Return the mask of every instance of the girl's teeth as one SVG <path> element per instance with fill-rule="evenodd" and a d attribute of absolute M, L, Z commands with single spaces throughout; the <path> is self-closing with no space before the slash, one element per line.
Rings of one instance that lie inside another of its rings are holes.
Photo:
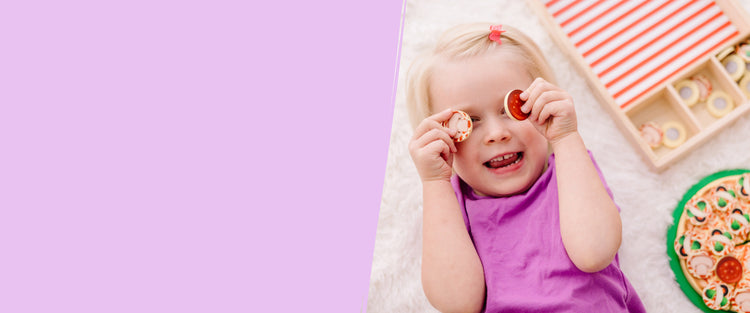
<path fill-rule="evenodd" d="M 493 159 L 485 163 L 485 167 L 486 166 L 490 168 L 495 168 L 506 167 L 510 165 L 518 163 L 521 159 L 521 153 L 510 153 L 512 154 L 507 154 Z"/>
<path fill-rule="evenodd" d="M 490 161 L 500 161 L 504 160 L 509 159 L 515 155 L 516 154 L 506 154 L 506 155 L 496 158 Z"/>

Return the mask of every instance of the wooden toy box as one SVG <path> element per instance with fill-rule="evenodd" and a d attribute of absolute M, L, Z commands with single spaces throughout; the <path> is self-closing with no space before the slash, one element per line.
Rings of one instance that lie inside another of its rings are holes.
<path fill-rule="evenodd" d="M 739 47 L 750 40 L 750 17 L 740 4 L 732 0 L 654 1 L 528 0 L 529 4 L 540 17 L 559 47 L 572 59 L 627 137 L 637 148 L 654 170 L 661 171 L 718 133 L 750 109 L 750 62 L 743 61 L 742 54 L 750 55 Z M 653 138 L 654 130 L 658 130 L 662 139 L 647 143 L 646 138 Z"/>

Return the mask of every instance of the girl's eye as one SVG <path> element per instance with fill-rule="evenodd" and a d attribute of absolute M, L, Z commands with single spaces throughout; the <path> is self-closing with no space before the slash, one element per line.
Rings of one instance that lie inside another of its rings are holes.
<path fill-rule="evenodd" d="M 509 118 L 507 114 L 506 113 L 504 106 L 503 108 L 501 108 L 500 112 L 500 116 L 504 118 Z"/>
<path fill-rule="evenodd" d="M 479 117 L 471 116 L 471 120 L 474 124 L 475 123 L 477 122 L 481 120 L 480 119 Z"/>

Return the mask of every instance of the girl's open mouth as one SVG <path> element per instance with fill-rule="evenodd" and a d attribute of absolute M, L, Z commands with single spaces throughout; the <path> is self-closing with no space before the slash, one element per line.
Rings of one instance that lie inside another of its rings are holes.
<path fill-rule="evenodd" d="M 484 163 L 484 166 L 493 169 L 501 168 L 510 166 L 517 163 L 521 161 L 523 157 L 523 152 L 518 152 L 516 153 L 511 153 L 499 156 L 495 158 Z"/>

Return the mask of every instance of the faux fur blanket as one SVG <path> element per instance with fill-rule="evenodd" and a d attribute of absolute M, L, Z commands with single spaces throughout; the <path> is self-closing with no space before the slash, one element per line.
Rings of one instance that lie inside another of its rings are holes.
<path fill-rule="evenodd" d="M 400 65 L 398 69 L 398 84 L 391 138 L 375 244 L 367 309 L 369 313 L 390 312 L 435 312 L 424 295 L 420 280 L 422 209 L 420 180 L 409 155 L 407 146 L 412 133 L 405 107 L 404 74 L 416 56 L 433 46 L 442 31 L 457 24 L 479 21 L 510 25 L 522 30 L 536 41 L 553 67 L 560 85 L 574 97 L 580 133 L 599 164 L 620 208 L 623 226 L 623 240 L 619 253 L 622 269 L 637 291 L 649 312 L 701 312 L 685 296 L 674 279 L 667 254 L 666 233 L 672 222 L 672 213 L 685 192 L 702 178 L 720 170 L 750 167 L 750 115 L 743 116 L 705 144 L 693 150 L 689 155 L 661 173 L 651 171 L 636 149 L 616 126 L 613 118 L 596 99 L 591 89 L 569 59 L 557 47 L 546 30 L 525 1 L 472 0 L 466 1 L 438 0 L 406 0 L 404 15 Z M 750 11 L 750 1 L 741 1 L 743 7 Z"/>

